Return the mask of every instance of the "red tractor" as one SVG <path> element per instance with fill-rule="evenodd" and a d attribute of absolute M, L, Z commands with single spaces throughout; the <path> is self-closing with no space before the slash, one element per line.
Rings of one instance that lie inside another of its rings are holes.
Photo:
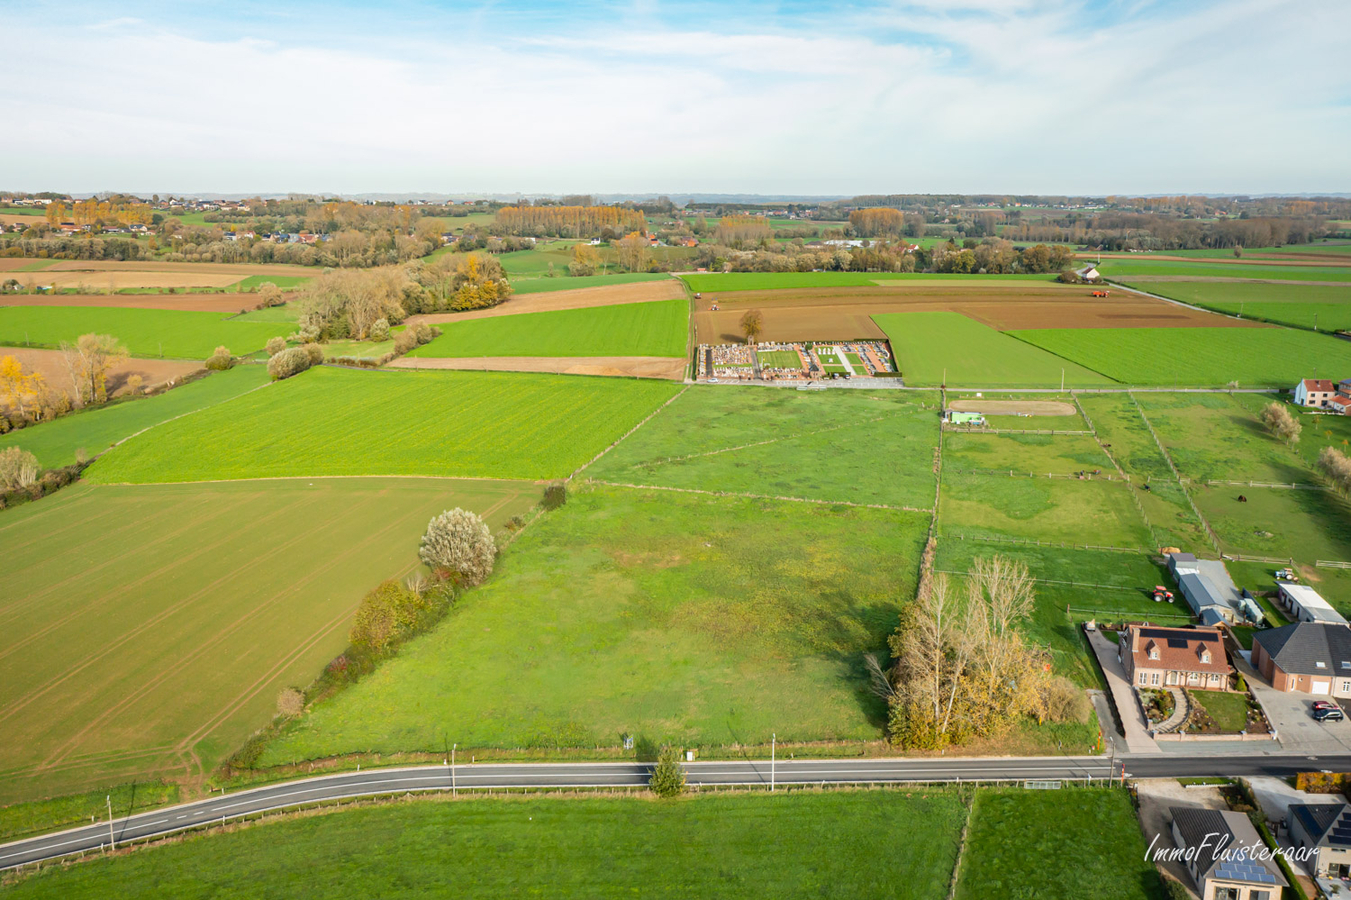
<path fill-rule="evenodd" d="M 1097 289 L 1091 290 L 1091 296 L 1095 298 L 1104 298 L 1108 297 L 1110 292 L 1107 290 Z"/>
<path fill-rule="evenodd" d="M 1154 602 L 1172 602 L 1174 598 L 1173 593 L 1161 585 L 1154 588 L 1152 594 Z"/>

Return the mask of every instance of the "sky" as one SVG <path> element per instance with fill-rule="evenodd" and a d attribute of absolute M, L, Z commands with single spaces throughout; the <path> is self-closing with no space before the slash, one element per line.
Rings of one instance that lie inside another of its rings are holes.
<path fill-rule="evenodd" d="M 852 195 L 863 193 L 1033 193 L 1061 195 L 1348 192 L 1351 188 L 1351 66 L 1346 65 L 1351 5 L 1347 0 L 921 0 L 869 3 L 729 3 L 393 2 L 376 8 L 348 2 L 73 3 L 0 1 L 6 64 L 0 103 L 0 190 L 176 192 L 709 193 Z"/>

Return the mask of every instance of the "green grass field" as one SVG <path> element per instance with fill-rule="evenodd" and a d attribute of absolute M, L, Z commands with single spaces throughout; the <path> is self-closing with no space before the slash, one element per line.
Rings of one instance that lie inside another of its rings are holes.
<path fill-rule="evenodd" d="M 680 388 L 661 381 L 485 372 L 360 371 L 320 367 L 272 385 L 249 396 L 173 422 L 123 444 L 88 470 L 85 477 L 105 484 L 334 475 L 411 475 L 539 479 L 564 477 L 623 434 Z"/>
<path fill-rule="evenodd" d="M 944 534 L 975 536 L 1006 536 L 1015 538 L 1146 549 L 1152 545 L 1152 537 L 1129 496 L 1127 486 L 1121 482 L 957 474 L 943 473 L 939 522 Z"/>
<path fill-rule="evenodd" d="M 514 294 L 518 295 L 605 286 L 664 280 L 672 277 L 665 273 L 618 273 L 605 275 L 556 277 L 552 278 L 511 278 L 511 284 Z"/>
<path fill-rule="evenodd" d="M 947 384 L 987 385 L 1057 386 L 1063 378 L 1066 385 L 1077 386 L 1110 384 L 1111 378 L 1015 339 L 955 312 L 915 312 L 877 315 L 872 318 L 887 335 L 895 355 L 898 369 L 909 385 L 940 385 L 946 372 Z"/>
<path fill-rule="evenodd" d="M 1145 259 L 1113 259 L 1103 259 L 1098 269 L 1104 276 L 1113 280 L 1130 281 L 1131 276 L 1173 276 L 1212 277 L 1290 281 L 1351 281 L 1351 267 L 1327 266 L 1284 266 L 1280 265 L 1206 262 L 1189 262 Z"/>
<path fill-rule="evenodd" d="M 44 468 L 52 468 L 75 463 L 77 451 L 82 448 L 92 457 L 131 435 L 176 417 L 221 403 L 267 383 L 268 375 L 264 366 L 237 366 L 231 370 L 211 374 L 204 378 L 151 397 L 119 401 L 104 407 L 86 410 L 0 436 L 0 449 L 15 445 L 33 453 Z"/>
<path fill-rule="evenodd" d="M 246 291 L 259 288 L 266 283 L 271 283 L 283 291 L 297 289 L 312 280 L 313 276 L 287 276 L 265 275 L 256 275 L 245 278 L 229 287 Z"/>
<path fill-rule="evenodd" d="M 1130 385 L 1223 386 L 1234 380 L 1244 387 L 1263 386 L 1291 387 L 1313 369 L 1330 374 L 1351 370 L 1351 343 L 1311 332 L 1274 328 L 1182 328 L 1052 329 L 1012 331 L 1007 334 L 1080 365 Z"/>
<path fill-rule="evenodd" d="M 783 273 L 711 273 L 689 274 L 680 276 L 692 291 L 702 292 L 789 289 L 793 288 L 873 286 L 880 282 L 915 281 L 946 282 L 959 282 L 964 279 L 984 284 L 1000 282 L 1019 283 L 1052 280 L 1048 275 L 985 275 L 979 276 L 952 274 L 910 273 L 822 272 L 787 272 Z"/>
<path fill-rule="evenodd" d="M 8 637 L 0 653 L 0 679 L 7 687 L 0 709 L 6 740 L 0 744 L 0 801 L 32 799 L 124 781 L 132 777 L 201 776 L 270 720 L 278 689 L 307 683 L 344 647 L 352 613 L 365 592 L 384 578 L 400 576 L 417 567 L 417 542 L 431 516 L 456 505 L 476 509 L 497 525 L 535 504 L 539 490 L 529 484 L 421 479 L 318 479 L 203 485 L 109 487 L 80 484 L 4 514 L 0 522 L 0 554 L 7 562 L 0 622 Z"/>
<path fill-rule="evenodd" d="M 153 358 L 207 359 L 219 345 L 227 346 L 235 355 L 245 355 L 261 349 L 272 336 L 285 336 L 295 330 L 293 326 L 275 323 L 230 320 L 227 314 L 193 311 L 101 307 L 59 307 L 14 306 L 0 308 L 0 345 L 46 347 L 53 348 L 64 342 L 74 342 L 80 335 L 92 332 L 111 335 L 119 339 L 133 356 Z"/>
<path fill-rule="evenodd" d="M 756 352 L 760 365 L 764 367 L 794 369 L 801 369 L 803 365 L 801 356 L 798 352 L 789 350 L 780 350 L 766 351 L 762 350 Z"/>
<path fill-rule="evenodd" d="M 388 805 L 265 824 L 228 834 L 207 836 L 117 859 L 95 861 L 33 877 L 7 892 L 16 898 L 144 898 L 286 900 L 324 896 L 399 898 L 449 897 L 670 898 L 761 896 L 904 900 L 928 900 L 945 895 L 956 859 L 966 809 L 956 793 L 915 790 L 698 796 L 665 803 L 641 798 L 554 798 L 480 799 Z M 924 840 L 898 841 L 895 835 L 912 831 L 922 822 Z"/>
<path fill-rule="evenodd" d="M 108 806 L 110 802 L 115 816 L 126 816 L 146 808 L 177 803 L 181 797 L 179 785 L 151 781 L 125 784 L 81 793 L 64 795 L 45 800 L 26 802 L 0 807 L 0 842 L 7 842 L 28 835 L 53 831 L 89 823 L 93 817 L 103 815 L 106 821 Z"/>
<path fill-rule="evenodd" d="M 934 498 L 933 452 L 938 440 L 938 396 L 922 393 L 860 390 L 821 392 L 731 390 L 714 386 L 693 386 L 628 439 L 582 473 L 586 477 L 622 483 L 929 508 Z"/>
<path fill-rule="evenodd" d="M 768 743 L 772 732 L 782 741 L 879 739 L 885 710 L 868 688 L 862 656 L 883 649 L 904 597 L 912 596 L 928 518 L 923 514 L 591 486 L 572 495 L 564 507 L 541 518 L 515 542 L 489 583 L 465 596 L 439 628 L 409 643 L 397 657 L 284 730 L 262 753 L 263 767 L 359 751 L 440 751 L 447 732 L 462 748 L 618 748 L 623 732 L 654 743 L 671 741 L 711 748 Z"/>
<path fill-rule="evenodd" d="M 1145 282 L 1138 285 L 1141 290 L 1244 318 L 1310 329 L 1317 328 L 1324 331 L 1351 329 L 1351 285 L 1341 286 L 1292 284 L 1206 282 Z"/>
<path fill-rule="evenodd" d="M 637 356 L 684 357 L 688 333 L 688 303 L 684 298 L 570 310 L 528 313 L 451 322 L 440 325 L 443 334 L 429 343 L 410 352 L 407 356 L 431 358 L 507 357 Z"/>
<path fill-rule="evenodd" d="M 1146 860 L 1146 847 L 1127 791 L 1116 789 L 1027 791 L 1012 789 L 979 792 L 973 804 L 956 892 L 957 900 L 983 900 L 994 897 L 1101 898 L 1105 900 L 1163 900 L 1165 895 L 1154 865 Z"/>
<path fill-rule="evenodd" d="M 1299 453 L 1271 435 L 1263 428 L 1258 417 L 1261 409 L 1275 398 L 1268 394 L 1178 394 L 1143 392 L 1135 396 L 1182 476 L 1197 480 L 1251 480 L 1282 483 L 1311 483 L 1315 481 L 1309 466 Z M 1315 417 L 1306 416 L 1301 419 L 1308 423 Z M 1318 422 L 1307 425 L 1314 429 Z"/>
<path fill-rule="evenodd" d="M 954 433 L 945 437 L 944 464 L 946 470 L 973 470 L 994 473 L 1013 471 L 1025 474 L 1031 472 L 1043 475 L 1049 473 L 1070 474 L 1085 470 L 1112 471 L 1110 460 L 1092 437 L 1085 435 L 1065 435 Z"/>

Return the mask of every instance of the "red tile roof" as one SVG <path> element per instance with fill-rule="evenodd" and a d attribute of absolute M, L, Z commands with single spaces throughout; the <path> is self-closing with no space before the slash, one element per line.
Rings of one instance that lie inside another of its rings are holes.
<path fill-rule="evenodd" d="M 1134 668 L 1162 669 L 1190 672 L 1226 674 L 1231 671 L 1219 629 L 1211 627 L 1184 628 L 1132 625 L 1127 630 L 1127 642 L 1133 656 Z M 1202 649 L 1210 652 L 1209 662 L 1202 662 Z M 1150 659 L 1150 647 L 1157 649 L 1158 659 Z"/>
<path fill-rule="evenodd" d="M 1331 380 L 1323 379 L 1304 379 L 1303 381 L 1306 391 L 1335 392 L 1335 386 Z"/>

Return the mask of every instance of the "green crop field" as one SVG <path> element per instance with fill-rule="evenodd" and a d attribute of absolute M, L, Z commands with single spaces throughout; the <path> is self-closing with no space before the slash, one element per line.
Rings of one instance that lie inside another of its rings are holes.
<path fill-rule="evenodd" d="M 665 280 L 672 277 L 665 273 L 619 273 L 606 275 L 557 277 L 553 278 L 510 278 L 514 295 L 519 295 L 644 282 Z"/>
<path fill-rule="evenodd" d="M 256 275 L 245 278 L 229 287 L 246 291 L 259 288 L 266 283 L 271 283 L 282 290 L 296 290 L 311 281 L 314 276 L 287 276 L 265 275 Z"/>
<path fill-rule="evenodd" d="M 1154 865 L 1146 859 L 1146 848 L 1128 792 L 1119 789 L 1034 791 L 1012 789 L 979 791 L 972 807 L 956 894 L 958 900 L 1027 896 L 1062 898 L 1103 898 L 1107 900 L 1161 900 L 1165 895 Z"/>
<path fill-rule="evenodd" d="M 1048 275 L 986 275 L 978 276 L 954 274 L 909 273 L 818 272 L 787 272 L 783 273 L 723 273 L 689 274 L 680 276 L 692 291 L 700 292 L 791 289 L 796 288 L 824 287 L 874 286 L 879 282 L 959 282 L 964 279 L 973 283 L 985 284 L 1001 282 L 1020 283 L 1052 280 Z"/>
<path fill-rule="evenodd" d="M 167 424 L 120 446 L 87 470 L 86 478 L 104 483 L 182 481 L 324 475 L 419 475 L 538 479 L 564 477 L 623 434 L 680 389 L 661 381 L 485 372 L 359 371 L 319 367 L 233 401 Z"/>
<path fill-rule="evenodd" d="M 775 731 L 780 741 L 877 740 L 885 717 L 882 703 L 869 692 L 862 654 L 882 650 L 896 623 L 901 599 L 913 595 L 929 517 L 925 514 L 594 486 L 574 492 L 565 506 L 536 521 L 511 547 L 490 582 L 463 597 L 446 622 L 406 646 L 399 656 L 292 724 L 264 750 L 259 765 L 274 765 L 358 751 L 440 751 L 447 732 L 465 748 L 617 748 L 624 732 L 657 744 L 667 741 L 710 748 L 767 743 Z"/>
<path fill-rule="evenodd" d="M 1111 379 L 1087 368 L 1028 345 L 956 312 L 916 312 L 877 315 L 872 318 L 887 335 L 896 358 L 897 367 L 909 385 L 937 385 L 943 383 L 945 371 L 948 384 L 986 385 L 1055 386 L 1062 382 L 1070 386 L 1110 384 Z"/>
<path fill-rule="evenodd" d="M 586 477 L 622 483 L 929 508 L 934 498 L 933 452 L 938 440 L 938 397 L 926 393 L 860 390 L 821 392 L 731 390 L 714 386 L 696 386 L 689 389 L 642 428 L 582 473 Z"/>
<path fill-rule="evenodd" d="M 1258 279 L 1268 281 L 1351 281 L 1351 267 L 1325 266 L 1225 263 L 1197 261 L 1193 262 L 1140 259 L 1114 259 L 1101 262 L 1099 270 L 1106 278 L 1129 282 L 1132 276 L 1182 276 L 1208 278 Z"/>
<path fill-rule="evenodd" d="M 325 896 L 398 898 L 451 897 L 649 898 L 742 897 L 886 898 L 890 900 L 928 900 L 944 896 L 951 878 L 967 809 L 954 792 L 909 790 L 709 796 L 660 803 L 641 798 L 556 798 L 476 799 L 391 805 L 269 823 L 228 834 L 203 837 L 117 859 L 99 860 L 30 878 L 7 893 L 16 898 L 139 898 L 287 900 Z M 922 822 L 923 840 L 898 841 L 895 835 L 914 832 Z"/>
<path fill-rule="evenodd" d="M 417 542 L 431 516 L 456 505 L 478 510 L 498 525 L 536 503 L 539 489 L 529 484 L 431 479 L 319 479 L 203 485 L 121 486 L 77 485 L 4 514 L 0 521 L 0 558 L 7 560 L 0 623 L 8 637 L 0 653 L 0 679 L 7 687 L 0 704 L 0 801 L 30 799 L 150 776 L 200 776 L 211 769 L 270 719 L 281 687 L 307 684 L 345 645 L 351 615 L 364 593 L 384 578 L 400 576 L 417 567 Z"/>
<path fill-rule="evenodd" d="M 520 357 L 629 356 L 683 357 L 685 353 L 688 331 L 688 303 L 683 298 L 569 310 L 528 313 L 451 322 L 440 325 L 443 334 L 430 343 L 410 352 L 409 357 L 450 358 L 511 356 Z"/>
<path fill-rule="evenodd" d="M 1305 331 L 1272 327 L 1248 328 L 1171 328 L 1049 329 L 1006 332 L 1012 336 L 1123 383 L 1144 385 L 1221 386 L 1235 380 L 1242 386 L 1291 386 L 1314 370 L 1332 375 L 1351 370 L 1351 343 Z"/>
<path fill-rule="evenodd" d="M 1295 253 L 1302 254 L 1351 253 L 1351 242 L 1324 239 L 1305 244 L 1292 244 L 1279 247 L 1243 248 L 1242 253 L 1244 258 L 1274 254 L 1284 254 Z M 1201 258 L 1214 258 L 1235 259 L 1233 248 L 1211 248 L 1206 249 L 1172 250 L 1166 251 L 1165 255 Z"/>
<path fill-rule="evenodd" d="M 0 449 L 15 445 L 33 453 L 44 468 L 53 468 L 74 463 L 81 447 L 91 457 L 138 432 L 179 416 L 218 404 L 266 384 L 269 378 L 264 366 L 241 366 L 223 372 L 219 372 L 151 397 L 117 401 L 107 406 L 82 411 L 0 436 Z"/>
<path fill-rule="evenodd" d="M 1241 316 L 1245 318 L 1304 328 L 1328 331 L 1351 328 L 1351 286 L 1255 283 L 1207 282 L 1145 282 L 1137 285 L 1142 290 L 1228 314 Z"/>
<path fill-rule="evenodd" d="M 289 335 L 295 328 L 286 324 L 229 320 L 228 314 L 192 311 L 99 307 L 0 306 L 0 345 L 55 348 L 63 342 L 74 342 L 80 335 L 92 332 L 111 335 L 119 339 L 133 356 L 152 358 L 206 359 L 222 344 L 238 356 L 260 350 L 271 337 Z"/>

